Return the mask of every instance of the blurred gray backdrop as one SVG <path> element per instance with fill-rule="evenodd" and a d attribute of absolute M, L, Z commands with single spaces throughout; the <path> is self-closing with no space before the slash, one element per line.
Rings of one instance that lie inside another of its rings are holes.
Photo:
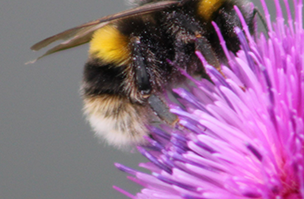
<path fill-rule="evenodd" d="M 24 63 L 37 57 L 42 52 L 34 53 L 29 49 L 31 45 L 40 40 L 64 30 L 100 17 L 106 15 L 121 11 L 127 8 L 123 0 L 106 0 L 102 1 L 92 0 L 0 0 L 0 131 L 0 199 L 108 199 L 127 198 L 111 188 L 114 184 L 133 193 L 139 191 L 140 187 L 127 180 L 126 174 L 119 171 L 112 165 L 115 161 L 137 169 L 137 163 L 147 161 L 135 150 L 120 151 L 100 142 L 91 131 L 82 114 L 82 103 L 78 92 L 82 74 L 83 66 L 87 58 L 87 45 L 49 56 L 31 65 L 24 65 Z"/>

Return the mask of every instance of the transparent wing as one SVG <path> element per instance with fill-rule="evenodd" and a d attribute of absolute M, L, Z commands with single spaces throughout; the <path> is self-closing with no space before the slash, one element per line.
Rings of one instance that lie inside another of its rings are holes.
<path fill-rule="evenodd" d="M 32 50 L 37 51 L 45 47 L 54 42 L 59 40 L 63 40 L 61 43 L 50 49 L 46 53 L 34 60 L 28 63 L 32 63 L 43 57 L 56 52 L 64 50 L 81 45 L 90 41 L 93 33 L 98 29 L 116 20 L 122 19 L 138 15 L 141 15 L 151 13 L 157 11 L 177 5 L 181 2 L 179 1 L 175 1 L 163 1 L 151 3 L 131 9 L 115 14 L 106 16 L 101 18 L 81 25 L 67 30 L 47 38 L 35 44 L 31 48 Z"/>

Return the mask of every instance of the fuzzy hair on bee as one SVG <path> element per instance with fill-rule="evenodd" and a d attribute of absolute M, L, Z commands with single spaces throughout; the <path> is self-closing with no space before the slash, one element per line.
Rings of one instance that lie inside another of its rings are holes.
<path fill-rule="evenodd" d="M 240 9 L 248 25 L 251 34 L 255 34 L 255 9 L 250 3 L 244 0 L 136 0 L 134 8 L 87 23 L 65 31 L 41 41 L 32 46 L 31 50 L 38 50 L 58 40 L 65 40 L 49 50 L 38 59 L 50 54 L 89 42 L 90 44 L 88 60 L 84 67 L 83 78 L 81 92 L 84 104 L 84 113 L 96 134 L 106 140 L 109 144 L 119 147 L 131 145 L 145 144 L 144 136 L 149 135 L 147 127 L 152 121 L 164 122 L 173 125 L 178 121 L 178 117 L 171 113 L 165 100 L 165 92 L 186 81 L 185 77 L 181 74 L 179 69 L 186 70 L 190 75 L 209 79 L 202 64 L 195 54 L 196 50 L 201 52 L 209 64 L 220 70 L 222 64 L 227 62 L 211 21 L 216 22 L 226 42 L 227 48 L 235 54 L 240 48 L 240 43 L 234 31 L 235 26 L 242 26 L 234 8 L 235 5 Z"/>

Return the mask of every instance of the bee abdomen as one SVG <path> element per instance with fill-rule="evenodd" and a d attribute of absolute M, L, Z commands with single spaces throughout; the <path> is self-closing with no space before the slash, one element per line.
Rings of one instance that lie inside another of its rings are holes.
<path fill-rule="evenodd" d="M 96 58 L 98 58 L 104 62 L 105 63 L 114 64 L 117 66 L 128 64 L 131 53 L 129 48 L 128 47 L 129 42 L 129 37 L 120 32 L 114 24 L 111 25 L 108 25 L 101 28 L 94 33 L 92 39 L 90 43 L 90 47 L 89 54 Z"/>
<path fill-rule="evenodd" d="M 96 59 L 92 59 L 86 63 L 84 69 L 84 73 L 82 89 L 83 95 L 89 96 L 93 96 L 105 94 L 109 94 L 126 95 L 123 87 L 123 83 L 126 77 L 125 71 L 125 66 L 116 66 L 112 64 L 103 64 L 100 60 Z"/>
<path fill-rule="evenodd" d="M 124 97 L 116 95 L 110 95 L 104 94 L 104 95 L 92 97 L 84 96 L 84 112 L 93 129 L 98 137 L 101 137 L 108 141 L 109 145 L 114 145 L 120 147 L 137 144 L 144 144 L 145 142 L 143 136 L 148 134 L 145 125 L 147 123 L 146 114 L 148 114 L 146 108 L 143 106 L 130 103 L 128 99 Z"/>

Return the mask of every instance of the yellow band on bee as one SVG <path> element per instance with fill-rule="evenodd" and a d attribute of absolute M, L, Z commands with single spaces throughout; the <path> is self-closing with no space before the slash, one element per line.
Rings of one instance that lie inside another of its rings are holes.
<path fill-rule="evenodd" d="M 201 0 L 198 6 L 198 11 L 201 16 L 206 20 L 204 21 L 210 21 L 211 19 L 212 14 L 215 12 L 223 5 L 224 1 L 225 0 Z"/>
<path fill-rule="evenodd" d="M 108 26 L 103 27 L 96 31 L 93 35 L 93 37 L 90 43 L 90 48 L 89 53 L 90 55 L 100 59 L 104 62 L 107 63 L 112 63 L 117 65 L 121 65 L 126 63 L 129 59 L 130 55 L 130 51 L 128 47 L 129 42 L 129 38 L 121 33 L 117 28 L 111 25 L 106 25 Z"/>

